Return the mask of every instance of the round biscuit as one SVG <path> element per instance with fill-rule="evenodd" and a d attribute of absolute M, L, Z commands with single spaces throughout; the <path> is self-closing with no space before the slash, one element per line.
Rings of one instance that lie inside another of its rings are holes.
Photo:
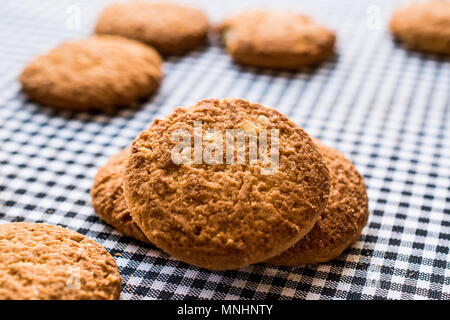
<path fill-rule="evenodd" d="M 20 223 L 0 224 L 0 300 L 64 300 L 119 299 L 121 290 L 121 278 L 115 261 L 104 247 L 87 237 L 69 229 L 57 226 L 40 223 Z"/>
<path fill-rule="evenodd" d="M 208 18 L 201 10 L 187 6 L 173 3 L 134 1 L 128 1 L 113 4 L 105 8 L 101 14 L 95 27 L 95 33 L 100 34 L 107 34 L 118 35 L 144 42 L 154 47 L 163 55 L 179 55 L 194 49 L 199 46 L 205 43 L 207 38 L 208 26 Z"/>
<path fill-rule="evenodd" d="M 217 28 L 220 33 L 228 52 L 235 61 L 244 65 L 256 67 L 276 69 L 297 69 L 307 66 L 314 66 L 326 60 L 333 54 L 336 37 L 334 32 L 317 23 L 309 17 L 296 12 L 277 10 L 257 10 L 237 14 L 223 21 Z"/>
<path fill-rule="evenodd" d="M 38 57 L 25 68 L 19 78 L 23 91 L 30 99 L 51 107 L 62 109 L 86 111 L 93 110 L 107 110 L 132 104 L 154 92 L 159 85 L 163 75 L 161 67 L 162 61 L 158 53 L 150 47 L 133 40 L 112 36 L 96 36 L 80 40 L 63 43 L 44 55 Z"/>

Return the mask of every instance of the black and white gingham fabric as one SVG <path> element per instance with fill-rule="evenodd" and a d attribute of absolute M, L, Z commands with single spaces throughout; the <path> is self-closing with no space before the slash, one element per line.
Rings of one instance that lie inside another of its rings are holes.
<path fill-rule="evenodd" d="M 89 35 L 98 14 L 105 2 L 58 0 L 3 0 L 0 9 L 0 222 L 25 221 L 59 224 L 91 237 L 103 245 L 115 256 L 124 280 L 122 299 L 292 299 L 450 299 L 450 60 L 407 51 L 392 41 L 387 29 L 388 20 L 394 8 L 401 3 L 390 0 L 290 1 L 201 0 L 194 3 L 206 10 L 215 23 L 227 14 L 266 3 L 273 7 L 299 8 L 338 32 L 338 56 L 318 69 L 299 73 L 264 71 L 234 65 L 221 47 L 211 46 L 202 48 L 184 57 L 170 58 L 165 64 L 165 77 L 158 93 L 138 106 L 111 114 L 74 113 L 54 111 L 30 102 L 21 94 L 17 78 L 26 61 L 65 40 Z M 326 143 L 341 150 L 353 161 L 364 176 L 368 189 L 371 215 L 368 224 L 358 242 L 334 262 L 300 268 L 269 267 L 259 264 L 236 271 L 214 272 L 198 269 L 173 259 L 156 249 L 125 237 L 98 219 L 90 204 L 89 190 L 98 167 L 130 142 L 156 118 L 168 114 L 176 105 L 188 106 L 203 98 L 240 97 L 276 108 Z"/>

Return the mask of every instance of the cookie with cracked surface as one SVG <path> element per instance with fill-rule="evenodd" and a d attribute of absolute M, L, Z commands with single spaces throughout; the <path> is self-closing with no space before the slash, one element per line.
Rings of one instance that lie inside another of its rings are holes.
<path fill-rule="evenodd" d="M 258 10 L 240 13 L 224 20 L 217 28 L 228 52 L 235 61 L 244 65 L 275 69 L 299 69 L 306 66 L 314 66 L 328 59 L 333 54 L 336 37 L 334 32 L 317 23 L 309 17 L 302 14 L 288 11 L 272 10 Z"/>
<path fill-rule="evenodd" d="M 432 0 L 413 3 L 398 9 L 392 17 L 390 24 L 391 33 L 398 39 L 404 43 L 407 47 L 411 49 L 429 53 L 450 55 L 450 1 L 438 0 Z"/>
<path fill-rule="evenodd" d="M 97 36 L 79 40 L 67 42 L 58 46 L 48 53 L 38 57 L 25 68 L 19 78 L 23 91 L 30 99 L 54 108 L 85 111 L 94 110 L 106 110 L 132 104 L 154 92 L 161 82 L 162 76 L 162 59 L 154 49 L 136 41 L 114 36 Z"/>
<path fill-rule="evenodd" d="M 132 144 L 132 150 L 125 166 L 123 180 L 125 197 L 134 221 L 154 244 L 180 260 L 206 269 L 219 270 L 235 269 L 263 261 L 280 253 L 293 245 L 311 230 L 326 205 L 329 193 L 329 173 L 321 155 L 307 133 L 276 110 L 243 100 L 230 98 L 221 100 L 216 99 L 202 100 L 192 107 L 175 109 L 172 114 L 161 120 L 155 120 L 149 128 L 141 133 Z M 250 162 L 250 137 L 262 136 L 264 131 L 267 136 L 267 153 Z M 172 154 L 179 144 L 179 139 L 176 135 L 182 131 L 187 135 L 185 153 L 178 158 Z M 240 136 L 231 136 L 233 132 L 241 133 L 246 145 L 235 143 Z M 205 156 L 214 148 L 213 162 Z M 243 150 L 245 146 L 245 151 L 239 158 L 238 150 Z M 190 151 L 191 144 L 194 150 L 193 155 Z M 202 146 L 198 147 L 199 141 L 203 141 Z"/>
<path fill-rule="evenodd" d="M 291 248 L 279 255 L 270 259 L 266 263 L 275 265 L 294 266 L 327 262 L 339 256 L 343 251 L 357 240 L 367 222 L 369 214 L 368 207 L 368 199 L 363 178 L 351 162 L 340 152 L 330 147 L 323 145 L 318 139 L 314 140 L 330 171 L 330 195 L 327 206 L 311 231 Z"/>
<path fill-rule="evenodd" d="M 111 255 L 99 244 L 85 236 L 63 227 L 40 223 L 29 223 L 21 222 L 0 225 L 0 300 L 54 300 L 119 299 L 121 290 L 121 278 L 115 261 Z"/>
<path fill-rule="evenodd" d="M 95 33 L 100 34 L 107 34 L 118 35 L 144 42 L 154 47 L 163 55 L 179 55 L 187 52 L 205 43 L 209 25 L 207 16 L 201 10 L 187 6 L 171 3 L 134 1 L 128 1 L 110 5 L 104 9 L 99 18 L 95 28 Z"/>
<path fill-rule="evenodd" d="M 106 164 L 99 169 L 90 192 L 92 200 L 92 204 L 94 209 L 100 218 L 120 231 L 127 236 L 147 243 L 151 243 L 136 224 L 132 221 L 131 214 L 124 199 L 122 184 L 122 174 L 124 163 L 130 152 L 130 148 L 127 147 L 109 159 Z"/>

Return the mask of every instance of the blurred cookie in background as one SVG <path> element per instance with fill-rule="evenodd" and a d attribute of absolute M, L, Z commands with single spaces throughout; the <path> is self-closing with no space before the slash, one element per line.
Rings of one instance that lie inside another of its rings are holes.
<path fill-rule="evenodd" d="M 24 93 L 32 100 L 54 108 L 83 111 L 98 110 L 108 110 L 132 104 L 154 92 L 159 85 L 163 77 L 161 56 L 153 49 L 137 41 L 115 36 L 95 36 L 90 38 L 63 43 L 48 53 L 38 57 L 25 68 L 19 78 Z"/>
<path fill-rule="evenodd" d="M 315 22 L 312 18 L 296 12 L 275 10 L 259 10 L 240 13 L 226 19 L 215 28 L 220 34 L 228 52 L 236 62 L 249 66 L 276 69 L 297 69 L 307 66 L 315 66 L 326 60 L 333 55 L 336 38 L 335 33 L 327 28 Z"/>
<path fill-rule="evenodd" d="M 390 24 L 390 29 L 394 37 L 403 42 L 407 47 L 411 49 L 429 53 L 450 55 L 450 1 L 438 0 L 432 0 L 413 3 L 398 9 L 392 17 Z"/>
<path fill-rule="evenodd" d="M 207 17 L 201 10 L 187 6 L 171 3 L 155 2 L 133 1 L 129 1 L 113 4 L 105 8 L 101 14 L 95 27 L 95 33 L 100 34 L 107 34 L 118 35 L 144 42 L 154 47 L 163 55 L 179 55 L 187 52 L 205 43 L 207 36 L 209 23 Z"/>

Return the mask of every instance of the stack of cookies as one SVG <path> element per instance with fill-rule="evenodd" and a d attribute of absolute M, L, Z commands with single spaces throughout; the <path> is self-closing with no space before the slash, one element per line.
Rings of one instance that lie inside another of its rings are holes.
<path fill-rule="evenodd" d="M 203 100 L 188 108 L 178 108 L 165 118 L 156 120 L 133 141 L 132 145 L 111 158 L 98 172 L 91 190 L 93 206 L 100 218 L 129 236 L 154 245 L 181 261 L 200 267 L 213 270 L 237 269 L 253 263 L 293 266 L 325 262 L 335 258 L 357 240 L 368 218 L 368 202 L 363 179 L 351 162 L 339 152 L 313 139 L 302 129 L 276 110 L 243 100 L 227 98 Z"/>

